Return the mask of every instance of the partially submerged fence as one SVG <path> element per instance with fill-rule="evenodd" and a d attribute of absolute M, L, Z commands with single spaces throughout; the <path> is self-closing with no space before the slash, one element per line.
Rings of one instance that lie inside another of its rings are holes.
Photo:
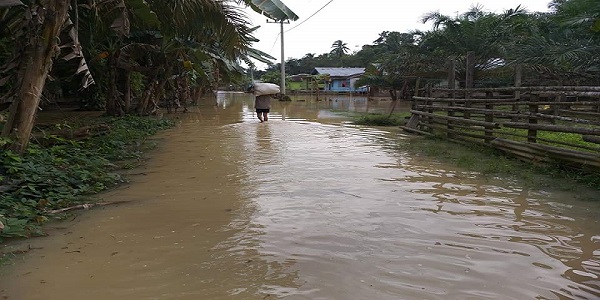
<path fill-rule="evenodd" d="M 600 87 L 562 86 L 560 87 L 516 87 L 500 88 L 438 89 L 428 88 L 424 90 L 424 94 L 413 97 L 414 101 L 411 118 L 403 128 L 407 131 L 416 133 L 441 136 L 454 141 L 480 144 L 492 147 L 513 155 L 521 159 L 537 163 L 549 163 L 590 170 L 596 172 L 600 171 Z"/>

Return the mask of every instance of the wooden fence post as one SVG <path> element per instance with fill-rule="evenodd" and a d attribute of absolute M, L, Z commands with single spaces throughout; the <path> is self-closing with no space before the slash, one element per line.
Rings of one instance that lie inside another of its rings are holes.
<path fill-rule="evenodd" d="M 468 51 L 466 57 L 466 73 L 465 84 L 465 88 L 473 88 L 474 86 L 475 61 L 475 52 L 471 51 Z"/>
<path fill-rule="evenodd" d="M 449 61 L 448 72 L 448 89 L 456 89 L 456 60 L 453 59 Z M 450 131 L 454 128 L 451 120 L 447 120 L 447 130 L 448 128 L 447 137 L 449 138 L 453 138 L 453 135 Z M 448 109 L 447 114 L 450 118 L 451 117 L 455 116 L 455 113 L 452 109 Z M 448 96 L 452 99 L 456 98 L 456 91 L 451 91 Z M 455 101 L 449 101 L 447 106 L 451 107 L 455 106 Z"/>
<path fill-rule="evenodd" d="M 466 72 L 465 85 L 465 89 L 470 89 L 474 87 L 475 60 L 475 52 L 471 51 L 468 51 L 466 57 Z M 463 115 L 465 119 L 470 119 L 470 113 L 466 110 Z M 468 99 L 472 96 L 465 90 L 465 99 Z M 467 101 L 465 104 L 466 109 L 471 107 L 471 103 Z"/>
<path fill-rule="evenodd" d="M 421 77 L 417 77 L 415 85 L 415 87 L 412 102 L 412 109 L 416 109 L 417 105 L 417 100 L 414 99 L 414 96 L 420 96 L 419 93 Z"/>
<path fill-rule="evenodd" d="M 522 66 L 523 65 L 519 64 L 515 66 L 515 79 L 514 86 L 517 87 L 521 87 L 522 83 Z M 512 111 L 515 113 L 519 111 L 519 106 L 518 102 L 520 101 L 521 97 L 521 92 L 517 90 L 514 91 L 515 104 L 512 105 Z M 513 121 L 516 122 L 518 121 L 518 116 L 514 116 L 516 117 L 513 117 Z"/>
<path fill-rule="evenodd" d="M 430 83 L 429 82 L 426 89 L 426 93 L 428 98 L 432 97 L 432 84 Z M 428 106 L 432 105 L 434 103 L 430 100 L 426 100 L 425 102 L 424 100 L 424 104 Z M 433 119 L 432 117 L 428 117 L 427 120 L 428 124 L 431 125 L 432 121 L 433 123 Z M 430 126 L 427 128 L 428 132 L 432 133 L 432 127 Z M 433 112 L 433 110 L 431 109 L 426 110 L 429 112 Z M 423 120 L 426 118 L 420 118 Z M 420 129 L 423 130 L 422 126 Z"/>
<path fill-rule="evenodd" d="M 554 104 L 550 106 L 551 114 L 556 117 L 556 116 L 560 116 L 559 115 L 560 104 Z M 554 96 L 553 99 L 554 102 L 562 102 L 566 101 L 566 96 L 563 92 L 562 94 Z M 556 119 L 554 118 L 550 120 L 551 124 L 556 124 Z"/>
<path fill-rule="evenodd" d="M 539 112 L 539 108 L 538 104 L 533 104 L 533 103 L 529 105 L 529 109 L 530 115 L 528 122 L 530 124 L 537 124 L 537 118 L 535 115 Z M 528 142 L 532 143 L 536 143 L 537 141 L 537 129 L 533 129 L 532 128 L 528 129 Z M 532 94 L 531 97 L 530 101 L 533 102 L 538 102 L 539 100 L 539 94 Z"/>
<path fill-rule="evenodd" d="M 491 123 L 495 122 L 494 121 L 494 114 L 492 111 L 494 108 L 493 102 L 486 102 L 485 108 L 490 111 L 485 113 L 485 121 Z M 485 143 L 487 143 L 491 142 L 494 138 L 494 127 L 489 126 L 485 126 Z M 493 92 L 487 90 L 486 94 L 486 98 L 488 99 L 492 99 L 493 97 Z"/>

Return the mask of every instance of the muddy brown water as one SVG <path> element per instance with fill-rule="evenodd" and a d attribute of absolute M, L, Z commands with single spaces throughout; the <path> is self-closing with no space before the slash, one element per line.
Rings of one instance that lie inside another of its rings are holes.
<path fill-rule="evenodd" d="M 563 192 L 527 189 L 517 181 L 484 179 L 477 174 L 395 149 L 394 143 L 410 142 L 410 137 L 398 131 L 353 126 L 332 111 L 384 111 L 390 102 L 369 101 L 361 97 L 334 97 L 319 101 L 309 97 L 296 97 L 293 102 L 275 103 L 270 121 L 261 124 L 253 117 L 251 100 L 244 94 L 219 93 L 216 102 L 201 103 L 190 112 L 178 115 L 182 124 L 157 136 L 160 145 L 143 166 L 130 172 L 131 183 L 102 195 L 102 199 L 132 201 L 77 214 L 73 220 L 48 225 L 50 236 L 26 241 L 33 249 L 0 269 L 0 297 L 8 299 L 600 299 L 600 201 L 578 201 L 583 191 Z"/>

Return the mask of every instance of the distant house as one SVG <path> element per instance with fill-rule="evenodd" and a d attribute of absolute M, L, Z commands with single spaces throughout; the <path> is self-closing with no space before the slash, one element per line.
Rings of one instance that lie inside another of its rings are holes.
<path fill-rule="evenodd" d="M 292 75 L 286 83 L 286 88 L 290 90 L 291 91 L 295 91 L 310 90 L 312 86 L 311 83 L 312 79 L 312 75 L 308 74 L 298 74 L 296 75 Z"/>
<path fill-rule="evenodd" d="M 324 91 L 342 92 L 363 92 L 364 88 L 360 88 L 355 86 L 356 81 L 364 74 L 366 68 L 347 68 L 325 67 L 316 67 L 311 73 L 311 75 L 324 75 L 328 74 L 330 80 L 325 86 Z"/>

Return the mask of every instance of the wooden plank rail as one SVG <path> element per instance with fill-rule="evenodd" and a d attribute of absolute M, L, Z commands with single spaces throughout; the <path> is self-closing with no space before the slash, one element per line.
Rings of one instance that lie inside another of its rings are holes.
<path fill-rule="evenodd" d="M 496 105 L 509 105 L 513 104 L 528 105 L 532 104 L 535 105 L 570 105 L 587 106 L 600 105 L 600 101 L 547 101 L 517 101 L 517 99 L 510 101 L 506 99 L 478 99 L 472 98 L 468 99 L 452 98 L 446 98 L 424 97 L 413 97 L 413 99 L 418 100 L 424 101 L 443 102 L 449 102 L 464 103 L 468 102 L 479 103 L 492 103 Z"/>
<path fill-rule="evenodd" d="M 487 135 L 483 134 L 470 133 L 454 129 L 448 129 L 446 126 L 429 124 L 422 124 L 425 125 L 425 126 L 440 130 L 457 135 L 469 137 L 477 139 L 485 139 Z M 483 128 L 480 129 L 483 130 Z"/>
<path fill-rule="evenodd" d="M 455 142 L 480 144 L 499 149 L 513 155 L 518 158 L 532 162 L 557 163 L 600 171 L 600 143 L 600 86 L 574 86 L 475 88 L 466 89 L 452 88 L 433 88 L 429 86 L 422 95 L 413 97 L 411 123 L 406 125 L 406 130 L 411 132 L 445 137 Z"/>
<path fill-rule="evenodd" d="M 467 99 L 463 98 L 451 98 L 429 97 L 418 97 L 416 96 L 412 99 L 424 101 L 447 102 L 457 102 L 461 103 L 470 102 L 478 102 L 487 103 L 496 101 L 498 102 L 502 102 L 515 103 L 513 102 L 518 100 L 515 98 L 506 99 L 506 98 L 499 99 L 479 98 L 471 98 Z"/>
<path fill-rule="evenodd" d="M 532 149 L 525 143 L 504 139 L 497 138 L 489 143 L 496 148 L 516 156 L 518 158 L 528 161 L 536 163 L 550 163 L 551 161 L 545 156 L 540 156 L 537 150 Z"/>
<path fill-rule="evenodd" d="M 449 117 L 447 116 L 424 112 L 416 110 L 410 110 L 411 113 L 415 114 L 432 118 L 436 118 L 454 121 L 460 123 L 464 123 L 482 126 L 487 126 L 498 127 L 499 129 L 500 124 L 498 123 L 490 123 L 488 122 L 475 120 L 467 119 L 459 117 Z"/>
<path fill-rule="evenodd" d="M 551 95 L 559 95 L 572 96 L 585 97 L 583 96 L 592 97 L 600 97 L 600 92 L 595 92 L 575 91 L 570 91 L 566 92 L 562 91 L 558 91 L 560 92 L 551 93 Z M 548 94 L 548 92 L 541 92 L 539 93 L 544 93 Z"/>
<path fill-rule="evenodd" d="M 600 128 L 595 129 L 593 128 L 585 128 L 581 127 L 565 126 L 546 124 L 535 124 L 515 122 L 504 122 L 500 124 L 505 127 L 522 129 L 545 130 L 545 131 L 558 132 L 572 133 L 590 135 L 600 135 Z"/>
<path fill-rule="evenodd" d="M 489 141 L 496 137 L 504 137 L 508 136 L 517 137 L 523 139 L 535 139 L 540 142 L 544 142 L 554 144 L 570 147 L 576 149 L 580 149 L 588 151 L 600 151 L 600 147 L 595 147 L 556 140 L 532 136 L 526 134 L 522 134 L 491 129 L 483 126 L 464 125 L 458 124 L 453 124 L 451 128 L 447 128 L 447 121 L 444 119 L 435 119 L 430 122 L 416 122 L 423 127 L 431 128 L 448 133 L 452 133 L 453 135 L 460 134 L 471 137 L 477 137 Z M 474 135 L 468 132 L 481 132 L 487 134 Z M 587 136 L 588 140 L 596 136 Z M 598 141 L 600 144 L 600 137 L 598 137 Z M 583 141 L 587 140 L 582 136 Z M 595 143 L 591 140 L 587 141 L 593 143 Z M 464 129 L 462 130 L 452 130 L 455 129 Z"/>
<path fill-rule="evenodd" d="M 593 143 L 600 144 L 600 137 L 596 136 L 591 136 L 585 135 L 581 137 L 583 138 L 583 140 L 587 142 Z"/>
<path fill-rule="evenodd" d="M 445 111 L 453 110 L 456 111 L 469 111 L 473 113 L 480 114 L 491 114 L 495 117 L 526 118 L 533 116 L 543 119 L 551 119 L 569 122 L 584 124 L 600 125 L 600 121 L 591 120 L 578 118 L 566 117 L 541 113 L 532 114 L 528 112 L 520 112 L 516 113 L 511 111 L 503 110 L 491 109 L 469 108 L 464 107 L 460 106 L 439 106 L 417 105 L 416 108 L 421 109 L 425 108 L 430 109 Z"/>
<path fill-rule="evenodd" d="M 594 112 L 579 111 L 571 110 L 558 110 L 558 113 L 568 114 L 575 115 L 582 115 L 596 118 L 600 118 L 600 113 Z"/>
<path fill-rule="evenodd" d="M 459 89 L 437 88 L 432 88 L 431 91 L 461 92 L 465 93 L 474 92 L 510 92 L 519 91 L 523 92 L 532 91 L 544 91 L 548 92 L 563 91 L 572 91 L 595 92 L 600 92 L 600 86 L 536 86 L 532 86 L 530 87 L 512 87 L 490 88 L 479 88 Z"/>

